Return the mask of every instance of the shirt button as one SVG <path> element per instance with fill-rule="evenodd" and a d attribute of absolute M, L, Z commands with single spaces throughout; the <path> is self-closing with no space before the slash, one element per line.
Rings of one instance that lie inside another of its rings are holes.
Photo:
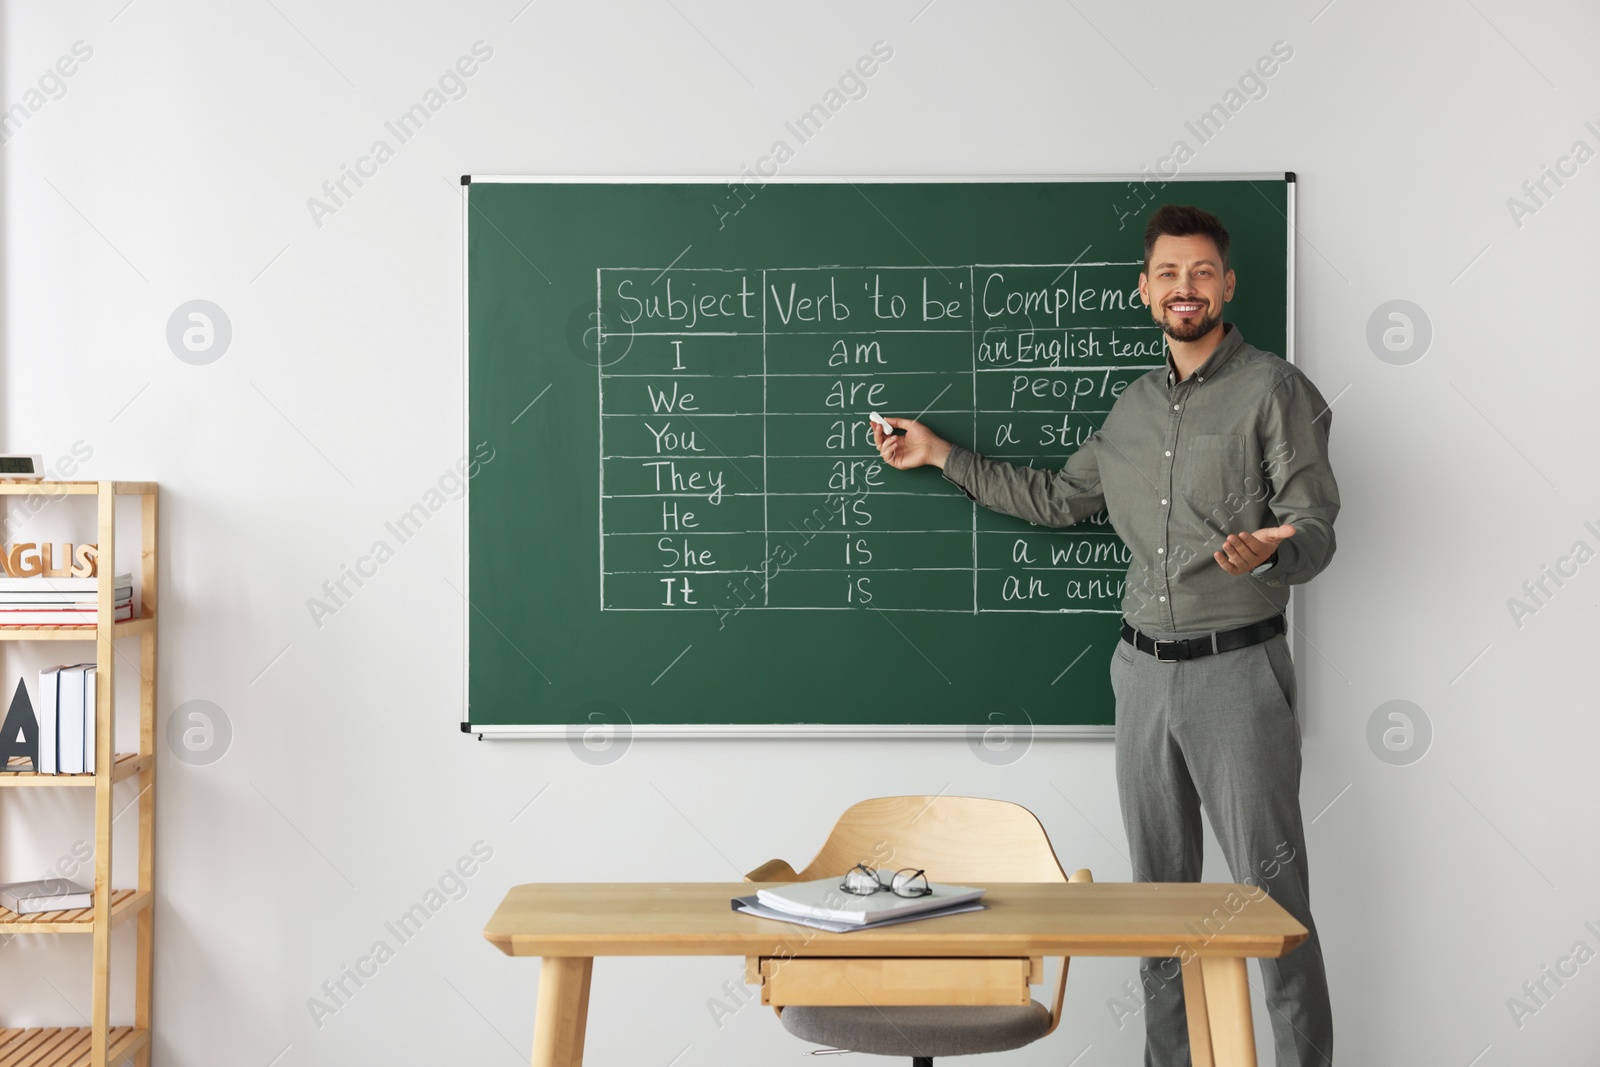
<path fill-rule="evenodd" d="M 1173 453 L 1169 450 L 1168 450 L 1164 452 L 1165 457 L 1170 457 Z"/>
<path fill-rule="evenodd" d="M 1164 596 L 1160 596 L 1159 599 L 1161 602 L 1165 602 L 1167 598 Z"/>
<path fill-rule="evenodd" d="M 1164 554 L 1164 547 L 1160 548 L 1158 548 L 1158 554 Z"/>
<path fill-rule="evenodd" d="M 1161 504 L 1165 507 L 1168 503 L 1167 499 L 1162 499 Z"/>
<path fill-rule="evenodd" d="M 1174 410 L 1178 410 L 1180 409 L 1180 405 L 1175 404 L 1173 407 Z"/>

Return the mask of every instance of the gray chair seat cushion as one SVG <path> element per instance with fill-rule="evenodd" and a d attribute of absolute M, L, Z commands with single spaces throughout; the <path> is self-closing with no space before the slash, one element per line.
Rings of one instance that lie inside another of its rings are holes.
<path fill-rule="evenodd" d="M 828 1046 L 872 1054 L 901 1057 L 938 1057 L 1004 1051 L 1021 1047 L 1043 1036 L 1051 1023 L 1047 1009 L 1034 1000 L 1025 1006 L 917 1006 L 878 1008 L 866 1006 L 821 1007 L 791 1006 L 784 1008 L 780 1017 L 785 1028 L 800 1039 Z"/>

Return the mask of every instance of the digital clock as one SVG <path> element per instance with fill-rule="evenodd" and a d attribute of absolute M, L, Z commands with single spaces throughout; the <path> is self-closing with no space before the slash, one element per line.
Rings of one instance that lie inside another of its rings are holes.
<path fill-rule="evenodd" d="M 45 471 L 42 454 L 20 454 L 0 453 L 0 479 L 33 480 L 43 480 Z"/>

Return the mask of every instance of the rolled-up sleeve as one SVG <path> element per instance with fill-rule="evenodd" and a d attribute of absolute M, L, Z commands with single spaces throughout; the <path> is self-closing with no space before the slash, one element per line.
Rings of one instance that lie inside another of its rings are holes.
<path fill-rule="evenodd" d="M 1078 448 L 1058 471 L 1021 466 L 983 456 L 961 446 L 952 444 L 942 475 L 982 506 L 1051 528 L 1069 526 L 1099 512 L 1105 506 L 1097 452 L 1102 433 L 1096 432 Z"/>
<path fill-rule="evenodd" d="M 1336 549 L 1334 522 L 1340 508 L 1339 490 L 1328 458 L 1331 410 L 1317 389 L 1303 373 L 1293 372 L 1283 377 L 1266 399 L 1259 427 L 1265 476 L 1272 490 L 1266 502 L 1276 523 L 1293 525 L 1296 533 L 1278 546 L 1278 563 L 1256 579 L 1272 587 L 1307 583 L 1329 565 Z"/>

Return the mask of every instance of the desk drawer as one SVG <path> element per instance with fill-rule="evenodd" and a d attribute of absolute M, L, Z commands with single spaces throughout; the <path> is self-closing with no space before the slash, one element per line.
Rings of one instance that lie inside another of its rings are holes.
<path fill-rule="evenodd" d="M 778 1007 L 793 1005 L 817 1006 L 996 1005 L 1027 1005 L 1029 980 L 1041 975 L 1040 960 L 1025 958 L 798 958 L 760 958 L 759 965 L 763 1003 Z"/>

